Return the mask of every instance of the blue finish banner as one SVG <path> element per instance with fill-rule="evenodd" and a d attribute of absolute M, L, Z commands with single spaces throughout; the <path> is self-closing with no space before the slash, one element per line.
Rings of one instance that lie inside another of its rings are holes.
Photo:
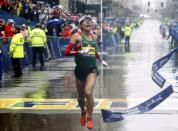
<path fill-rule="evenodd" d="M 174 91 L 171 84 L 168 87 L 163 90 L 159 93 L 152 97 L 146 101 L 132 108 L 124 110 L 120 110 L 116 112 L 113 112 L 109 110 L 105 110 L 103 109 L 101 110 L 104 122 L 114 122 L 122 120 L 124 120 L 124 115 L 139 114 L 150 111 L 151 110 L 157 106 L 171 95 Z M 162 88 L 164 85 L 166 81 L 166 79 L 160 75 L 157 71 L 163 67 L 169 60 L 174 53 L 178 52 L 178 48 L 176 48 L 171 51 L 171 52 L 154 62 L 152 66 L 152 79 L 158 86 Z"/>
<path fill-rule="evenodd" d="M 121 111 L 114 112 L 107 110 L 102 109 L 101 111 L 102 113 L 104 123 L 105 122 L 114 122 L 119 121 L 124 119 L 124 118 L 123 114 L 124 115 L 139 114 L 150 111 L 151 110 L 154 108 L 166 99 L 174 92 L 172 87 L 171 85 L 169 86 L 162 91 L 146 101 L 132 108 L 124 110 L 119 110 Z"/>
<path fill-rule="evenodd" d="M 170 53 L 169 53 L 163 57 L 154 62 L 152 66 L 152 79 L 158 86 L 162 88 L 164 85 L 166 81 L 166 79 L 161 76 L 157 71 L 165 65 L 169 60 L 174 53 L 178 51 L 178 48 L 173 49 Z"/>
<path fill-rule="evenodd" d="M 155 71 L 156 72 L 152 72 L 152 79 L 158 86 L 162 88 L 164 85 L 166 81 L 166 79 L 162 77 L 159 73 Z"/>

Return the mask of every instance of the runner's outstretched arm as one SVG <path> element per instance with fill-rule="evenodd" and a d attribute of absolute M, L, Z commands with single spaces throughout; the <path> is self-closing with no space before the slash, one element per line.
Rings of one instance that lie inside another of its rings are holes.
<path fill-rule="evenodd" d="M 108 66 L 108 63 L 106 61 L 102 60 L 99 54 L 98 53 L 97 51 L 96 54 L 97 55 L 95 55 L 98 60 L 105 66 Z"/>
<path fill-rule="evenodd" d="M 100 56 L 96 50 L 96 54 L 95 52 L 96 55 L 95 55 L 98 61 L 99 60 L 101 63 L 102 61 L 102 60 Z"/>
<path fill-rule="evenodd" d="M 65 55 L 68 56 L 75 55 L 80 53 L 80 51 L 78 50 L 74 51 L 76 50 L 73 50 L 75 46 L 74 44 L 70 42 L 67 46 L 65 50 Z"/>

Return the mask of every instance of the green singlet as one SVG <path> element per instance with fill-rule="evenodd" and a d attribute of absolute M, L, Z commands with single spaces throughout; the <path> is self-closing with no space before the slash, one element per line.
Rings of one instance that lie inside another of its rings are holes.
<path fill-rule="evenodd" d="M 92 40 L 89 41 L 85 38 L 87 37 L 82 36 L 81 50 L 86 50 L 87 48 L 88 52 L 89 53 L 81 54 L 77 54 L 75 57 L 76 66 L 82 68 L 86 69 L 95 68 L 96 66 L 96 55 L 95 57 L 96 51 L 96 43 L 93 37 L 92 36 Z"/>

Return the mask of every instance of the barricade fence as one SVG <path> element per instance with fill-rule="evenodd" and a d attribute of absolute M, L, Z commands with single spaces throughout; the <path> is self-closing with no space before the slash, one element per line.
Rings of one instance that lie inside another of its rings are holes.
<path fill-rule="evenodd" d="M 107 49 L 114 48 L 118 46 L 119 46 L 121 38 L 120 40 L 120 38 L 119 34 L 114 34 L 113 32 L 109 31 L 104 31 L 103 34 L 103 44 L 102 42 L 103 46 L 103 50 L 106 51 Z"/>
<path fill-rule="evenodd" d="M 64 57 L 64 52 L 66 47 L 70 40 L 70 38 L 68 37 L 55 37 L 47 36 L 47 46 L 45 48 L 44 56 L 45 60 L 56 59 L 62 57 Z M 12 69 L 11 60 L 10 56 L 9 55 L 9 50 L 11 38 L 4 37 L 6 38 L 0 38 L 0 43 L 2 62 L 2 66 L 3 72 L 4 72 L 8 71 Z M 24 67 L 30 65 L 32 62 L 32 51 L 30 46 L 30 42 L 26 39 L 24 45 L 25 56 L 22 60 L 21 63 L 22 67 Z"/>
<path fill-rule="evenodd" d="M 60 58 L 65 56 L 64 53 L 65 49 L 67 45 L 70 41 L 70 37 L 61 37 L 47 36 L 47 45 L 45 48 L 44 56 L 45 60 L 48 60 Z M 2 67 L 2 71 L 5 72 L 11 70 L 12 70 L 11 59 L 9 55 L 9 50 L 11 38 L 7 37 L 3 37 L 5 38 L 0 38 L 0 44 L 1 54 L 1 58 L 2 62 L 1 63 Z M 25 56 L 21 61 L 22 68 L 23 67 L 30 65 L 32 62 L 32 51 L 30 45 L 30 41 L 29 43 L 28 39 L 25 39 L 24 48 L 25 54 Z M 110 47 L 113 47 L 113 41 L 112 37 L 113 33 L 112 32 L 108 32 L 103 34 L 104 38 L 103 36 L 104 39 L 102 45 L 103 43 L 103 48 L 104 50 Z"/>

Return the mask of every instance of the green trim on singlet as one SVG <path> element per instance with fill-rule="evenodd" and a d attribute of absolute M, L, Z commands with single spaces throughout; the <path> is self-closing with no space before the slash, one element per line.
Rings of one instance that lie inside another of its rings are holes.
<path fill-rule="evenodd" d="M 89 45 L 93 47 L 97 46 L 96 45 L 96 43 L 93 37 L 92 36 L 92 40 L 88 41 L 85 36 L 82 36 L 82 46 L 84 47 Z"/>
<path fill-rule="evenodd" d="M 89 54 L 91 53 L 87 54 L 78 54 L 75 56 L 75 60 L 77 67 L 81 67 L 82 68 L 87 69 L 91 68 L 96 67 L 96 59 L 95 52 L 93 55 L 92 52 L 90 56 Z M 80 35 L 82 36 L 82 39 L 81 48 L 91 48 L 95 50 L 96 52 L 96 42 L 92 36 L 92 40 L 88 41 L 85 36 Z"/>

